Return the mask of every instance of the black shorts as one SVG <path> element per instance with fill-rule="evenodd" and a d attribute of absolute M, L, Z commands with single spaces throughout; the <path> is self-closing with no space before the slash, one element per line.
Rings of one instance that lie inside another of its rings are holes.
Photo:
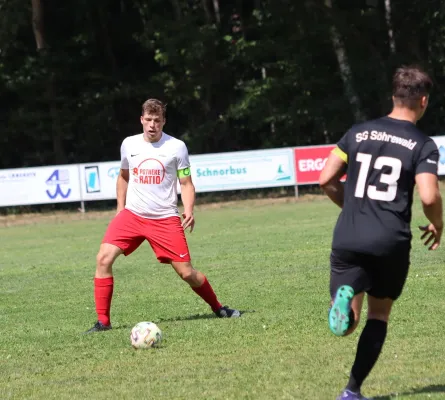
<path fill-rule="evenodd" d="M 330 284 L 330 290 L 331 298 L 334 297 L 338 288 L 343 285 L 348 285 L 352 287 L 356 293 L 365 292 L 374 297 L 379 298 L 389 298 L 396 300 L 402 292 L 408 273 L 410 262 L 410 249 L 397 252 L 390 256 L 377 256 L 341 250 L 332 250 L 330 258 L 331 267 Z"/>

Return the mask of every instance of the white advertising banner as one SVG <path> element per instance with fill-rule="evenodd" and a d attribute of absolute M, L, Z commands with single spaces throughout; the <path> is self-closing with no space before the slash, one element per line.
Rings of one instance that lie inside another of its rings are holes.
<path fill-rule="evenodd" d="M 112 161 L 110 162 L 79 164 L 79 172 L 81 192 L 82 200 L 88 201 L 93 200 L 116 199 L 116 183 L 120 168 L 120 161 Z"/>
<path fill-rule="evenodd" d="M 280 149 L 219 153 L 203 155 L 190 156 L 192 177 L 197 192 L 205 192 L 256 188 L 290 186 L 295 185 L 295 171 L 293 163 L 293 152 L 291 148 Z"/>
<path fill-rule="evenodd" d="M 292 149 L 276 149 L 268 150 L 222 153 L 203 155 L 190 155 L 192 177 L 197 192 L 219 191 L 280 186 L 291 186 L 295 184 L 295 170 L 293 164 L 293 154 Z M 116 198 L 116 181 L 120 167 L 120 160 L 111 162 L 80 164 L 80 181 L 82 200 L 99 200 Z M 180 193 L 180 187 L 178 183 L 178 193 Z"/>
<path fill-rule="evenodd" d="M 445 136 L 435 136 L 431 137 L 435 142 L 438 148 L 439 152 L 439 157 L 438 174 L 441 175 L 445 175 Z"/>
<path fill-rule="evenodd" d="M 116 182 L 120 167 L 120 161 L 94 163 L 0 170 L 0 207 L 39 204 L 116 199 Z M 301 151 L 308 151 L 308 148 L 283 148 L 279 149 L 232 152 L 190 156 L 192 176 L 197 192 L 205 192 L 287 186 L 305 183 L 300 170 L 298 173 L 300 182 L 296 182 L 296 159 L 301 161 Z M 438 147 L 440 156 L 438 169 L 439 175 L 445 175 L 445 135 L 432 137 Z M 304 165 L 308 167 L 307 161 Z"/>
<path fill-rule="evenodd" d="M 79 170 L 77 165 L 61 165 L 57 166 L 0 170 L 0 207 L 8 206 L 69 202 L 80 201 L 79 174 Z"/>

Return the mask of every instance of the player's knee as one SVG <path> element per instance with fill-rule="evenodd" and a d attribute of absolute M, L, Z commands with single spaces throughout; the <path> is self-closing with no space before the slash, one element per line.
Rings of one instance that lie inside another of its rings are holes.
<path fill-rule="evenodd" d="M 368 319 L 384 321 L 384 322 L 388 322 L 389 318 L 389 312 L 383 311 L 368 311 L 368 315 L 367 317 Z"/>
<path fill-rule="evenodd" d="M 203 280 L 200 277 L 197 271 L 192 268 L 183 271 L 179 274 L 182 279 L 190 285 L 190 286 L 195 287 L 201 286 Z"/>
<path fill-rule="evenodd" d="M 96 257 L 96 264 L 98 269 L 105 270 L 111 268 L 113 262 L 113 258 L 112 255 L 108 254 L 109 253 L 100 250 Z"/>
<path fill-rule="evenodd" d="M 190 268 L 179 271 L 179 274 L 181 278 L 182 279 L 188 283 L 193 283 L 195 276 L 194 270 Z"/>
<path fill-rule="evenodd" d="M 388 298 L 381 299 L 370 297 L 368 300 L 368 312 L 367 316 L 368 320 L 378 320 L 388 322 L 392 307 L 393 303 L 393 300 Z"/>

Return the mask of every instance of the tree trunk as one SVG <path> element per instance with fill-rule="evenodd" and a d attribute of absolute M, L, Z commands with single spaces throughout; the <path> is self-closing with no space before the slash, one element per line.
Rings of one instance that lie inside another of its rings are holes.
<path fill-rule="evenodd" d="M 67 158 L 64 145 L 63 138 L 63 130 L 60 117 L 59 109 L 57 104 L 57 100 L 55 78 L 54 73 L 50 71 L 50 76 L 48 81 L 47 88 L 48 93 L 47 94 L 49 102 L 51 119 L 52 119 L 52 139 L 54 155 L 54 160 L 56 164 L 63 164 L 67 162 Z"/>
<path fill-rule="evenodd" d="M 265 80 L 267 79 L 267 71 L 265 67 L 261 67 L 261 71 L 262 79 Z M 271 120 L 270 126 L 270 130 L 271 134 L 274 134 L 275 132 L 275 123 L 272 121 Z M 272 109 L 271 111 L 271 117 L 273 114 Z M 270 106 L 269 108 L 271 108 Z"/>
<path fill-rule="evenodd" d="M 391 0 L 386 0 L 384 1 L 385 5 L 385 18 L 387 26 L 389 43 L 390 50 L 391 54 L 395 54 L 396 50 L 396 45 L 394 35 L 391 18 Z"/>
<path fill-rule="evenodd" d="M 100 4 L 96 3 L 96 10 L 99 24 L 100 34 L 104 48 L 105 56 L 109 63 L 112 74 L 116 77 L 118 74 L 118 67 L 116 57 L 114 53 L 112 42 L 110 37 L 109 22 L 108 14 L 102 8 Z"/>
<path fill-rule="evenodd" d="M 178 0 L 171 0 L 172 5 L 174 10 L 175 17 L 177 21 L 180 21 L 182 17 L 182 14 L 180 4 Z"/>
<path fill-rule="evenodd" d="M 208 0 L 201 0 L 201 2 L 206 18 L 207 23 L 210 24 L 212 20 L 211 15 L 211 13 L 208 6 L 207 1 Z"/>
<path fill-rule="evenodd" d="M 353 83 L 351 69 L 346 52 L 345 46 L 333 19 L 331 17 L 330 32 L 331 40 L 339 67 L 340 73 L 343 83 L 345 93 L 352 108 L 353 114 L 356 121 L 362 121 L 366 119 L 366 116 L 362 109 L 360 100 Z M 325 0 L 325 6 L 332 10 L 332 0 Z"/>
<path fill-rule="evenodd" d="M 32 24 L 36 45 L 38 51 L 46 48 L 46 44 L 44 38 L 44 34 L 43 29 L 44 25 L 43 20 L 43 9 L 42 5 L 41 0 L 32 0 Z"/>
<path fill-rule="evenodd" d="M 213 4 L 215 15 L 216 20 L 218 25 L 220 24 L 220 19 L 221 21 L 220 14 L 219 0 L 213 0 Z"/>
<path fill-rule="evenodd" d="M 51 66 L 48 61 L 50 56 L 48 53 L 47 43 L 45 39 L 44 26 L 44 12 L 43 5 L 41 0 L 31 0 L 32 4 L 32 24 L 36 45 L 37 51 L 44 60 L 49 72 L 46 84 L 46 96 L 52 121 L 52 132 L 51 132 L 54 156 L 53 161 L 58 164 L 66 163 L 67 159 L 64 147 L 63 138 L 62 125 L 60 119 L 59 111 L 57 106 L 55 82 L 55 77 Z"/>

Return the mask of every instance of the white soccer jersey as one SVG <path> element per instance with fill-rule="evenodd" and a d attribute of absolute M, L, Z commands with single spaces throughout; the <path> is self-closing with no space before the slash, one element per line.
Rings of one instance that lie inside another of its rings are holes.
<path fill-rule="evenodd" d="M 179 215 L 177 207 L 177 171 L 190 167 L 188 151 L 185 143 L 163 132 L 159 142 L 151 143 L 144 140 L 143 133 L 127 137 L 123 142 L 121 148 L 121 169 L 129 169 L 129 180 L 125 208 L 142 217 L 156 219 Z"/>

